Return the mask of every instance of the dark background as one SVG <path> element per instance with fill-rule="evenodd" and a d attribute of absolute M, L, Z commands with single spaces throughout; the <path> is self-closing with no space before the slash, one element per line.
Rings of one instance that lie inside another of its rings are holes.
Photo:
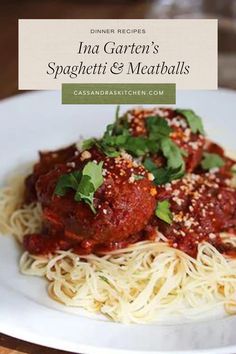
<path fill-rule="evenodd" d="M 91 19 L 95 18 L 106 19 L 115 19 L 123 18 L 130 19 L 134 18 L 138 19 L 147 18 L 219 18 L 219 86 L 229 88 L 236 89 L 236 0 L 126 0 L 121 1 L 109 0 L 105 1 L 99 0 L 94 1 L 66 0 L 0 0 L 0 99 L 8 97 L 18 93 L 17 85 L 18 45 L 17 47 L 18 35 L 18 19 L 43 18 L 55 19 L 66 18 Z M 66 352 L 41 347 L 28 343 L 0 334 L 0 354 L 17 354 L 21 353 L 34 354 L 61 354 Z"/>

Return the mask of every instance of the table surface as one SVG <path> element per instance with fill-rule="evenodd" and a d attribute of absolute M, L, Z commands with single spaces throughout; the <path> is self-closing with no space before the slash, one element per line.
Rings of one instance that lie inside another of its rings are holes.
<path fill-rule="evenodd" d="M 151 18 L 158 17 L 158 13 L 154 13 L 155 8 L 153 1 L 144 0 L 114 1 L 116 0 L 100 1 L 50 0 L 45 1 L 37 0 L 24 0 L 20 1 L 16 0 L 2 0 L 0 6 L 0 44 L 4 51 L 1 51 L 0 62 L 0 99 L 8 97 L 18 93 L 17 86 L 17 63 L 18 59 L 17 52 L 17 20 L 20 18 L 114 18 Z M 220 33 L 220 50 L 222 51 L 219 56 L 219 84 L 224 87 L 236 89 L 236 70 L 231 71 L 233 67 L 236 69 L 236 49 L 235 47 L 236 39 L 226 34 L 224 27 Z M 67 352 L 43 347 L 0 334 L 0 354 L 64 354 Z M 212 4 L 215 2 L 208 2 Z"/>
<path fill-rule="evenodd" d="M 0 354 L 68 354 L 68 352 L 63 351 L 44 347 L 27 342 L 16 339 L 12 337 L 1 334 L 0 335 Z"/>

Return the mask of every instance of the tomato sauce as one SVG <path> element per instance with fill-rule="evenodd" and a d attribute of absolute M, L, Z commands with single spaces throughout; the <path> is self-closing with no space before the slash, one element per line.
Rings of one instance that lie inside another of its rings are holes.
<path fill-rule="evenodd" d="M 87 151 L 79 152 L 75 145 L 57 151 L 41 153 L 39 162 L 34 166 L 33 173 L 25 179 L 25 203 L 36 201 L 41 204 L 43 211 L 43 227 L 40 234 L 25 235 L 24 240 L 24 248 L 33 254 L 48 254 L 59 250 L 66 250 L 71 249 L 78 254 L 101 253 L 126 247 L 130 244 L 143 240 L 155 240 L 160 232 L 164 235 L 171 246 L 181 250 L 196 258 L 199 243 L 206 241 L 212 244 L 222 253 L 232 256 L 236 256 L 236 249 L 230 244 L 224 243 L 220 237 L 221 232 L 228 232 L 236 235 L 236 189 L 230 186 L 232 175 L 231 170 L 236 161 L 225 157 L 224 150 L 218 145 L 207 140 L 200 134 L 193 134 L 188 127 L 183 117 L 176 115 L 175 111 L 168 109 L 155 110 L 133 110 L 128 113 L 128 119 L 131 133 L 135 136 L 147 134 L 144 121 L 146 117 L 157 113 L 163 117 L 173 129 L 171 137 L 176 144 L 188 152 L 185 158 L 187 173 L 183 178 L 161 186 L 156 186 L 153 181 L 154 177 L 138 162 L 125 152 L 118 157 L 107 157 L 96 145 Z M 65 196 L 59 196 L 54 193 L 57 182 L 61 175 L 82 169 L 89 160 L 98 163 L 103 161 L 103 172 L 104 182 L 94 195 L 94 205 L 97 214 L 93 213 L 88 205 L 74 200 L 74 190 L 68 190 Z M 216 153 L 224 159 L 224 166 L 208 171 L 204 171 L 200 164 L 204 152 Z M 168 199 L 172 220 L 170 224 L 158 218 L 155 214 L 157 203 Z M 160 153 L 152 158 L 158 167 L 164 164 L 165 160 Z"/>

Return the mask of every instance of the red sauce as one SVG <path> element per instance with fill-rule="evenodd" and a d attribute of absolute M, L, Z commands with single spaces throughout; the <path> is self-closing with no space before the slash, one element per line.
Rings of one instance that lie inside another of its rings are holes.
<path fill-rule="evenodd" d="M 74 145 L 54 152 L 40 153 L 40 160 L 34 167 L 34 171 L 26 180 L 26 191 L 25 196 L 26 202 L 37 201 L 41 203 L 43 210 L 43 228 L 41 234 L 26 235 L 24 239 L 24 246 L 31 254 L 45 254 L 52 253 L 59 249 L 63 250 L 72 249 L 79 254 L 100 253 L 126 247 L 130 244 L 146 239 L 155 240 L 158 231 L 162 232 L 167 239 L 171 246 L 179 249 L 194 257 L 196 256 L 198 244 L 203 241 L 207 241 L 214 245 L 221 253 L 236 256 L 236 251 L 231 245 L 223 243 L 219 234 L 224 231 L 236 232 L 236 191 L 227 184 L 232 176 L 231 169 L 235 162 L 225 157 L 223 149 L 218 145 L 205 140 L 201 135 L 190 132 L 183 117 L 179 116 L 172 110 L 163 109 L 159 111 L 172 127 L 173 131 L 171 138 L 181 147 L 188 151 L 188 157 L 186 158 L 187 170 L 192 172 L 180 180 L 159 187 L 154 186 L 151 176 L 141 165 L 134 162 L 127 154 L 118 158 L 111 158 L 106 156 L 97 148 L 93 148 L 80 154 Z M 93 213 L 87 204 L 74 201 L 74 191 L 68 191 L 64 197 L 55 196 L 54 191 L 59 177 L 63 174 L 81 169 L 89 161 L 103 162 L 104 182 L 95 194 L 94 203 L 97 213 Z M 218 153 L 225 161 L 225 165 L 221 168 L 210 173 L 203 172 L 199 163 L 202 157 L 203 151 Z M 132 133 L 136 136 L 146 134 L 144 121 L 145 117 L 150 116 L 154 111 L 135 110 L 129 113 L 129 121 Z M 170 225 L 156 217 L 154 213 L 157 203 L 163 200 L 168 200 L 173 217 L 173 221 Z M 152 157 L 157 166 L 161 166 L 166 162 L 162 155 L 157 155 Z M 135 179 L 137 175 L 142 178 Z"/>
<path fill-rule="evenodd" d="M 28 176 L 25 181 L 25 199 L 26 203 L 30 203 L 36 201 L 37 201 L 37 196 L 35 188 L 38 178 L 42 175 L 48 172 L 58 164 L 68 161 L 76 155 L 77 151 L 75 144 L 74 144 L 65 148 L 56 151 L 42 152 L 39 153 L 40 158 L 39 162 L 35 164 L 33 169 L 33 173 Z"/>
<path fill-rule="evenodd" d="M 161 199 L 168 199 L 170 202 L 170 206 L 173 216 L 173 221 L 171 225 L 164 222 L 157 218 L 153 218 L 152 224 L 156 226 L 168 239 L 171 245 L 195 257 L 197 253 L 197 248 L 199 243 L 205 240 L 213 244 L 219 249 L 224 249 L 219 234 L 220 232 L 230 230 L 236 230 L 236 190 L 226 185 L 223 180 L 219 178 L 216 174 L 210 173 L 203 174 L 192 174 L 185 176 L 182 180 L 174 182 L 167 187 L 159 190 L 157 196 Z"/>

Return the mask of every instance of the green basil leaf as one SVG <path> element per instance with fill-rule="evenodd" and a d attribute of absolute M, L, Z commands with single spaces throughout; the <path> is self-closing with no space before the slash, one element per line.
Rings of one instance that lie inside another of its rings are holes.
<path fill-rule="evenodd" d="M 149 154 L 153 155 L 151 154 L 156 154 L 160 149 L 160 141 L 158 140 L 147 140 L 146 145 L 147 145 L 147 149 L 149 153 Z"/>
<path fill-rule="evenodd" d="M 129 124 L 127 114 L 123 115 L 125 116 L 119 117 L 117 118 L 114 124 L 113 131 L 113 135 L 130 135 L 129 132 Z"/>
<path fill-rule="evenodd" d="M 157 167 L 154 162 L 150 159 L 146 159 L 143 164 L 146 169 L 151 172 L 154 176 L 155 177 L 154 182 L 157 185 L 162 185 L 170 182 L 173 180 L 181 178 L 184 174 L 185 170 L 183 165 L 181 165 L 176 168 L 161 167 Z"/>
<path fill-rule="evenodd" d="M 203 155 L 203 158 L 201 162 L 201 167 L 205 170 L 209 170 L 213 168 L 219 168 L 223 166 L 224 166 L 225 163 L 223 159 L 220 155 L 213 153 L 209 153 L 205 152 Z"/>
<path fill-rule="evenodd" d="M 83 175 L 81 179 L 80 183 L 75 195 L 74 199 L 78 202 L 82 201 L 88 204 L 93 212 L 96 213 L 96 211 L 93 204 L 93 201 L 95 189 L 90 177 L 86 175 Z"/>
<path fill-rule="evenodd" d="M 92 146 L 96 144 L 96 139 L 94 138 L 90 138 L 85 140 L 82 142 L 82 150 L 86 150 L 91 148 Z"/>
<path fill-rule="evenodd" d="M 105 155 L 107 155 L 109 157 L 118 157 L 120 154 L 120 152 L 116 150 L 117 149 L 112 147 L 106 146 L 105 146 L 101 144 L 99 147 L 101 148 Z"/>
<path fill-rule="evenodd" d="M 174 168 L 159 168 L 157 171 L 157 176 L 154 181 L 157 185 L 160 185 L 168 183 L 174 180 L 179 179 L 184 176 L 185 171 L 183 168 L 183 166 L 179 166 L 179 167 L 172 169 Z"/>
<path fill-rule="evenodd" d="M 60 176 L 55 189 L 54 193 L 57 195 L 64 196 L 69 188 L 75 190 L 75 194 L 74 199 L 78 202 L 82 201 L 88 204 L 93 212 L 96 213 L 94 206 L 94 194 L 97 190 L 103 183 L 103 178 L 102 171 L 103 161 L 98 164 L 90 161 L 84 167 L 82 171 L 75 171 L 71 173 Z"/>
<path fill-rule="evenodd" d="M 112 134 L 115 124 L 114 123 L 112 124 L 107 125 L 106 130 L 104 134 L 104 138 L 106 138 L 110 136 L 112 136 Z"/>
<path fill-rule="evenodd" d="M 95 191 L 103 184 L 103 180 L 102 169 L 103 164 L 102 160 L 99 164 L 96 164 L 95 162 L 89 161 L 84 167 L 82 173 L 83 176 L 89 176 L 94 187 Z"/>
<path fill-rule="evenodd" d="M 177 168 L 157 167 L 156 165 L 151 159 L 147 158 L 144 162 L 143 164 L 145 168 L 153 174 L 155 178 L 154 183 L 158 185 L 160 185 L 171 182 L 173 180 L 181 178 L 184 174 L 184 170 L 183 165 L 178 166 Z"/>
<path fill-rule="evenodd" d="M 144 155 L 148 152 L 147 139 L 144 137 L 135 137 L 129 136 L 128 138 L 127 136 L 126 142 L 122 145 L 123 149 L 130 153 L 131 155 L 139 157 Z"/>
<path fill-rule="evenodd" d="M 128 129 L 125 125 L 124 127 L 123 124 L 120 118 L 119 120 L 113 124 L 109 124 L 107 127 L 105 132 L 102 138 L 98 141 L 97 142 L 98 147 L 108 156 L 111 157 L 115 157 L 120 155 L 120 149 L 123 147 L 127 140 L 128 136 L 130 136 Z"/>
<path fill-rule="evenodd" d="M 151 116 L 147 118 L 146 119 L 146 123 L 148 131 L 149 138 L 153 140 L 157 140 L 163 137 L 168 137 L 171 132 L 171 129 L 168 124 L 166 120 L 158 116 Z"/>
<path fill-rule="evenodd" d="M 119 120 L 120 110 L 120 105 L 117 105 L 115 113 L 115 121 L 117 122 Z"/>
<path fill-rule="evenodd" d="M 58 181 L 54 192 L 56 195 L 63 196 L 66 194 L 67 190 L 68 189 L 72 189 L 77 190 L 77 189 L 79 185 L 79 181 L 81 177 L 81 171 L 76 171 L 71 173 L 62 175 L 60 176 Z"/>
<path fill-rule="evenodd" d="M 155 212 L 155 215 L 160 219 L 169 224 L 171 224 L 173 219 L 173 217 L 170 208 L 170 204 L 168 200 L 164 200 L 160 202 L 158 202 Z"/>
<path fill-rule="evenodd" d="M 139 175 L 134 175 L 134 177 L 135 181 L 142 180 L 144 177 L 145 176 Z"/>
<path fill-rule="evenodd" d="M 154 162 L 149 158 L 148 158 L 146 159 L 145 159 L 143 164 L 145 168 L 149 171 L 154 174 L 154 178 L 155 176 L 156 170 L 158 170 L 158 168 Z"/>
<path fill-rule="evenodd" d="M 184 166 L 185 168 L 185 163 L 182 156 L 183 153 L 181 149 L 169 138 L 162 138 L 161 141 L 161 149 L 163 153 L 167 160 L 167 167 L 170 168 L 175 169 L 179 167 L 180 166 Z"/>
<path fill-rule="evenodd" d="M 179 114 L 183 115 L 186 119 L 190 128 L 193 133 L 198 133 L 198 132 L 203 135 L 205 134 L 202 122 L 202 119 L 197 115 L 196 115 L 194 111 L 189 109 L 178 109 L 175 111 Z"/>
<path fill-rule="evenodd" d="M 98 164 L 95 163 L 90 161 L 85 166 L 82 171 L 82 177 L 75 195 L 75 200 L 78 201 L 82 200 L 83 201 L 88 204 L 93 212 L 94 213 L 96 213 L 93 202 L 94 202 L 94 194 L 99 187 L 103 184 L 103 178 L 102 171 L 103 161 Z"/>

